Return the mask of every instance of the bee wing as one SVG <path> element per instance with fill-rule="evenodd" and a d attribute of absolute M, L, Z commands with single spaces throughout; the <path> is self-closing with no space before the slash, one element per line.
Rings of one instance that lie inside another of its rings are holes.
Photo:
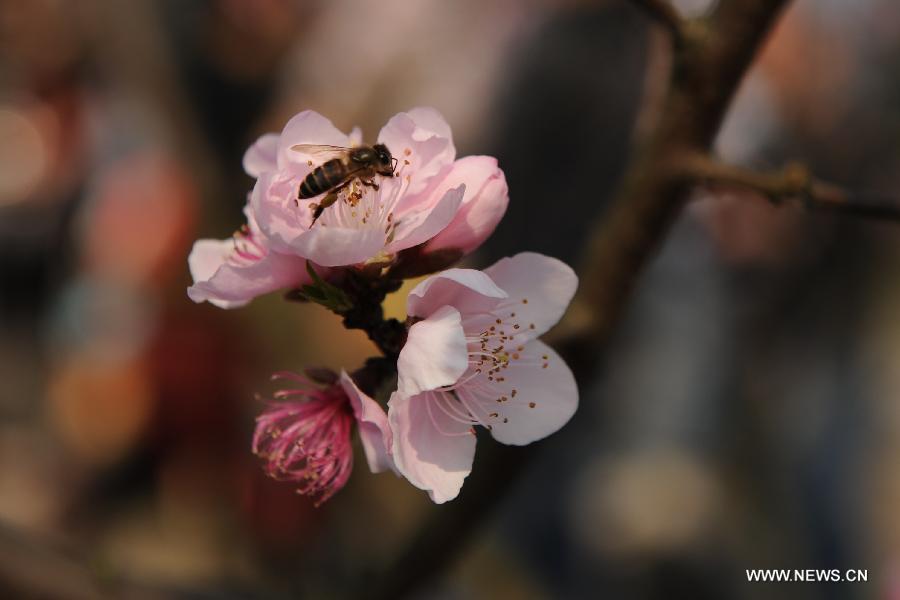
<path fill-rule="evenodd" d="M 349 152 L 352 148 L 346 147 L 329 145 L 309 144 L 298 144 L 291 147 L 291 150 L 297 152 L 313 157 L 324 160 L 329 158 L 333 158 Z"/>

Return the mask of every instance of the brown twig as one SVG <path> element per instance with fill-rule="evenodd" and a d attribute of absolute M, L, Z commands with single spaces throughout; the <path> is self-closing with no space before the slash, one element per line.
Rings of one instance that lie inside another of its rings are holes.
<path fill-rule="evenodd" d="M 598 220 L 587 245 L 584 263 L 580 271 L 581 288 L 563 322 L 552 338 L 583 384 L 589 381 L 596 351 L 604 344 L 625 305 L 634 283 L 664 238 L 686 200 L 691 185 L 678 174 L 676 158 L 687 153 L 707 153 L 731 99 L 771 27 L 788 0 L 724 0 L 707 24 L 690 23 L 691 35 L 684 44 L 675 44 L 670 83 L 657 125 L 630 160 L 621 189 L 608 213 Z M 409 595 L 453 561 L 454 557 L 503 495 L 514 475 L 522 470 L 536 452 L 533 448 L 500 449 L 480 456 L 460 498 L 436 509 L 412 542 L 385 573 L 375 597 L 397 598 Z M 646 7 L 659 6 L 660 2 L 638 2 Z"/>
<path fill-rule="evenodd" d="M 739 187 L 751 190 L 778 204 L 790 200 L 800 200 L 808 210 L 826 211 L 844 215 L 900 222 L 900 198 L 856 193 L 814 178 L 806 167 L 798 163 L 790 163 L 779 171 L 760 171 L 722 163 L 707 154 L 683 156 L 680 168 L 684 177 L 693 184 Z"/>
<path fill-rule="evenodd" d="M 667 0 L 631 0 L 631 2 L 637 6 L 644 12 L 669 31 L 675 43 L 679 44 L 684 36 L 684 28 L 686 22 L 671 3 Z"/>

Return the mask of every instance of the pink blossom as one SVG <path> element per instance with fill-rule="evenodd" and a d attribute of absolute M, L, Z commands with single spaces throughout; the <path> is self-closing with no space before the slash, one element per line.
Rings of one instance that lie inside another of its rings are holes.
<path fill-rule="evenodd" d="M 295 382 L 296 387 L 281 390 L 275 393 L 275 399 L 258 418 L 253 441 L 253 452 L 266 460 L 266 471 L 272 478 L 297 482 L 299 493 L 315 497 L 317 506 L 327 500 L 345 485 L 352 471 L 353 459 L 351 435 L 354 424 L 358 426 L 361 441 L 370 469 L 375 473 L 394 468 L 389 452 L 393 440 L 384 410 L 371 398 L 363 393 L 344 371 L 336 384 L 322 388 L 300 375 L 284 372 L 273 375 L 273 379 L 285 379 Z"/>
<path fill-rule="evenodd" d="M 505 210 L 507 201 L 505 182 L 495 160 L 488 157 L 471 157 L 457 161 L 450 127 L 438 112 L 429 108 L 416 108 L 392 117 L 379 133 L 378 142 L 386 145 L 399 163 L 394 177 L 376 177 L 377 191 L 355 181 L 341 191 L 338 201 L 324 210 L 318 220 L 313 223 L 313 210 L 323 197 L 297 200 L 299 187 L 305 176 L 321 163 L 321 158 L 298 150 L 297 146 L 319 145 L 350 146 L 360 141 L 360 134 L 348 136 L 336 129 L 328 119 L 312 111 L 304 111 L 291 119 L 280 135 L 270 134 L 262 137 L 249 149 L 244 159 L 245 170 L 257 179 L 251 198 L 251 207 L 260 226 L 275 251 L 305 257 L 323 266 L 345 266 L 374 261 L 386 261 L 399 251 L 434 240 L 436 249 L 454 246 L 468 251 L 479 245 L 492 231 Z M 443 241 L 432 239 L 446 230 Z"/>
<path fill-rule="evenodd" d="M 460 208 L 449 225 L 427 242 L 424 249 L 425 253 L 453 248 L 464 254 L 470 253 L 482 244 L 493 232 L 506 211 L 509 199 L 506 179 L 495 158 L 487 156 L 468 156 L 457 160 L 451 165 L 432 179 L 430 192 L 433 198 L 460 184 L 465 184 L 465 193 Z"/>
<path fill-rule="evenodd" d="M 410 292 L 407 305 L 408 316 L 419 320 L 410 327 L 408 339 L 398 359 L 398 388 L 389 402 L 388 416 L 393 433 L 393 458 L 399 472 L 416 486 L 428 491 L 433 501 L 440 503 L 455 498 L 472 466 L 476 442 L 474 425 L 485 426 L 496 440 L 506 444 L 525 445 L 555 432 L 567 422 L 578 406 L 578 390 L 570 370 L 556 353 L 537 338 L 560 320 L 577 287 L 577 276 L 563 262 L 536 253 L 523 253 L 501 260 L 483 272 L 469 269 L 450 269 L 426 279 Z"/>
<path fill-rule="evenodd" d="M 196 242 L 188 259 L 189 266 L 194 282 L 188 289 L 188 295 L 195 302 L 207 301 L 221 308 L 236 308 L 244 305 L 257 296 L 283 288 L 296 287 L 310 282 L 305 259 L 272 251 L 260 231 L 250 211 L 245 208 L 248 224 L 227 240 L 200 239 Z"/>

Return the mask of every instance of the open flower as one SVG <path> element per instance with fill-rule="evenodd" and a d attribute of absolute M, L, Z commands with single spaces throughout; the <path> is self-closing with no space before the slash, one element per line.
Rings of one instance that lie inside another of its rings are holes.
<path fill-rule="evenodd" d="M 397 162 L 395 177 L 376 177 L 377 190 L 355 180 L 340 191 L 337 200 L 314 221 L 314 211 L 323 198 L 298 199 L 298 191 L 304 178 L 322 162 L 322 157 L 309 153 L 311 146 L 351 146 L 359 143 L 359 134 L 348 136 L 336 129 L 328 119 L 312 111 L 305 111 L 292 118 L 279 135 L 271 134 L 264 136 L 248 150 L 243 163 L 247 172 L 257 178 L 251 197 L 251 206 L 259 226 L 277 252 L 301 256 L 323 266 L 344 266 L 388 259 L 399 251 L 424 244 L 449 227 L 445 243 L 467 249 L 473 249 L 490 234 L 505 210 L 507 201 L 505 185 L 493 158 L 477 157 L 456 161 L 450 128 L 438 112 L 429 108 L 417 108 L 394 116 L 381 130 L 377 141 L 386 145 Z"/>
<path fill-rule="evenodd" d="M 339 380 L 324 388 L 302 376 L 291 373 L 276 373 L 272 379 L 286 379 L 295 383 L 295 387 L 275 392 L 275 399 L 258 418 L 253 440 L 253 452 L 266 460 L 266 471 L 272 478 L 299 483 L 298 493 L 316 497 L 317 507 L 345 485 L 352 471 L 353 459 L 351 435 L 354 424 L 358 426 L 360 438 L 370 468 L 374 474 L 394 467 L 389 452 L 393 438 L 384 411 L 373 399 L 363 393 L 346 373 L 342 372 Z"/>
<path fill-rule="evenodd" d="M 189 266 L 194 282 L 188 289 L 188 296 L 197 303 L 207 301 L 222 308 L 236 308 L 244 305 L 257 296 L 284 288 L 297 287 L 310 282 L 305 259 L 272 251 L 260 231 L 250 211 L 245 209 L 248 223 L 231 238 L 224 240 L 203 239 L 196 241 L 188 260 Z"/>
<path fill-rule="evenodd" d="M 408 339 L 398 359 L 398 388 L 389 402 L 388 416 L 393 433 L 393 458 L 399 472 L 416 486 L 428 491 L 433 501 L 440 503 L 455 498 L 472 466 L 476 442 L 474 426 L 485 426 L 496 440 L 506 444 L 525 445 L 555 432 L 569 420 L 578 406 L 578 390 L 570 370 L 555 352 L 536 338 L 559 321 L 577 288 L 577 276 L 561 261 L 534 253 L 523 253 L 501 260 L 483 272 L 469 269 L 451 269 L 428 278 L 410 292 L 406 310 L 415 323 L 409 328 Z"/>

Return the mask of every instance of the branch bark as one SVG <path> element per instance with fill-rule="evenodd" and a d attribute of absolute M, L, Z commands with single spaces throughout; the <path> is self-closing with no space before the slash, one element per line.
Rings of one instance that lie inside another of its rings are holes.
<path fill-rule="evenodd" d="M 557 346 L 581 382 L 589 381 L 598 349 L 606 342 L 640 273 L 655 253 L 685 202 L 691 185 L 678 175 L 677 158 L 686 154 L 707 153 L 735 91 L 774 22 L 789 0 L 724 0 L 708 22 L 689 22 L 691 34 L 674 46 L 673 66 L 666 98 L 658 124 L 632 156 L 620 190 L 608 214 L 600 216 L 590 236 L 580 273 L 581 287 L 567 315 L 549 341 Z M 407 597 L 449 564 L 535 454 L 539 446 L 509 449 L 486 443 L 460 497 L 450 504 L 437 508 L 410 544 L 387 569 L 374 596 L 381 598 Z M 645 6 L 660 6 L 659 2 L 638 2 Z"/>
<path fill-rule="evenodd" d="M 783 0 L 731 0 L 723 3 L 710 20 L 703 33 L 691 38 L 691 43 L 676 52 L 668 96 L 657 129 L 644 146 L 636 152 L 627 169 L 622 188 L 608 215 L 597 223 L 589 240 L 585 259 L 580 271 L 581 287 L 571 311 L 555 339 L 558 344 L 583 346 L 584 342 L 605 340 L 644 265 L 655 252 L 686 200 L 690 185 L 679 174 L 679 162 L 682 156 L 708 152 L 730 101 L 770 27 L 787 2 Z"/>

